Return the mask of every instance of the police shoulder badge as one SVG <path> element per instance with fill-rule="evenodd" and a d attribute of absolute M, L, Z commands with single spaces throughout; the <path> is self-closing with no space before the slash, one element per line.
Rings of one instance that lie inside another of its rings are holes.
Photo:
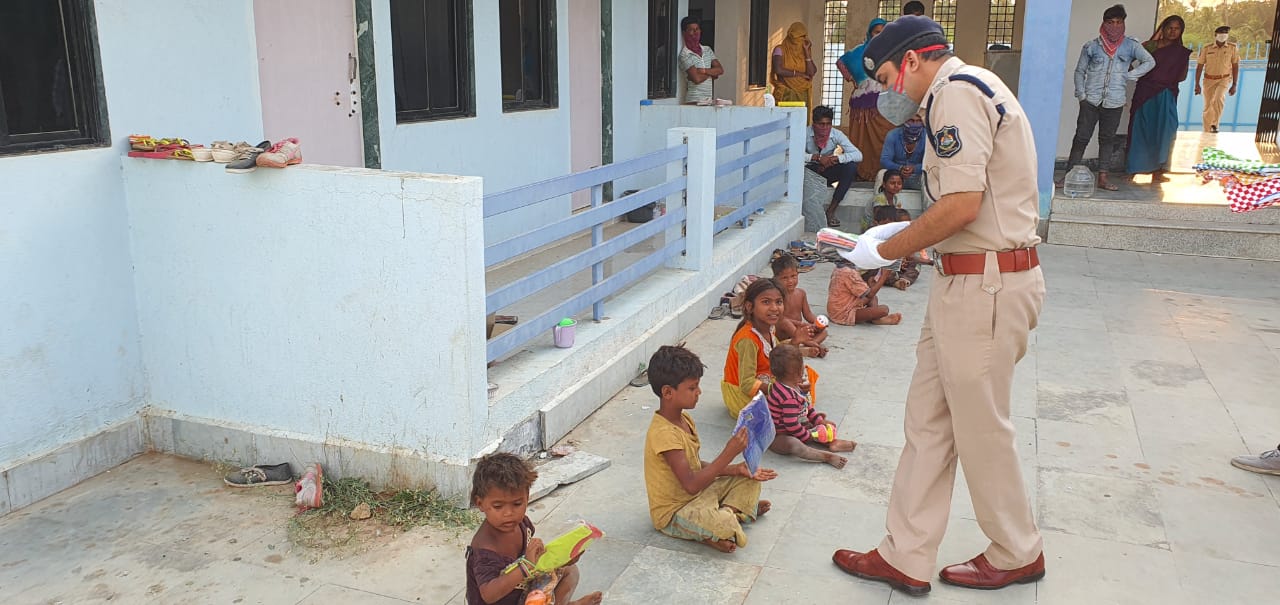
<path fill-rule="evenodd" d="M 875 69 L 875 63 L 872 58 L 868 57 L 864 57 L 864 62 L 865 69 L 869 71 Z"/>
<path fill-rule="evenodd" d="M 962 144 L 959 133 L 958 128 L 954 126 L 945 126 L 934 134 L 935 146 L 935 151 L 938 157 L 943 158 L 949 158 L 954 156 L 962 149 Z"/>

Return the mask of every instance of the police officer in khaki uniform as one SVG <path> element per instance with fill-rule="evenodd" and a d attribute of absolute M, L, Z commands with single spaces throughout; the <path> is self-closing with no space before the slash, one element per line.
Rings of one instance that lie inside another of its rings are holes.
<path fill-rule="evenodd" d="M 906 441 L 895 476 L 886 523 L 888 532 L 877 549 L 865 553 L 839 549 L 832 558 L 841 569 L 858 577 L 885 582 L 912 595 L 927 594 L 948 520 L 957 462 L 964 467 L 978 523 L 991 542 L 984 552 L 967 562 L 942 569 L 943 582 L 972 588 L 991 589 L 1039 580 L 1045 573 L 1042 542 L 1025 490 L 1009 412 L 1014 367 L 1026 351 L 1029 332 L 1036 326 L 1046 290 L 1036 251 L 1038 214 L 1037 162 L 1030 124 L 1014 94 L 991 71 L 967 65 L 951 53 L 941 26 L 926 17 L 899 18 L 867 45 L 864 68 L 888 89 L 879 98 L 879 110 L 896 125 L 919 113 L 925 118 L 929 142 L 924 161 L 926 193 L 934 204 L 915 221 L 876 227 L 861 236 L 849 258 L 862 269 L 880 268 L 917 250 L 935 246 L 941 275 L 933 281 L 917 351 L 917 364 L 907 397 L 904 428 Z"/>
<path fill-rule="evenodd" d="M 1230 26 L 1220 26 L 1215 31 L 1215 42 L 1202 47 L 1197 60 L 1195 95 L 1204 94 L 1203 127 L 1205 132 L 1217 133 L 1227 94 L 1235 95 L 1239 78 L 1239 58 L 1237 44 L 1229 42 Z"/>

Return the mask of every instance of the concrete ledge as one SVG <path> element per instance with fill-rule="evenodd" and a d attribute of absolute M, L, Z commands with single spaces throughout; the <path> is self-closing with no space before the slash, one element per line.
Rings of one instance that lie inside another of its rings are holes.
<path fill-rule="evenodd" d="M 875 193 L 870 189 L 851 188 L 847 194 L 843 202 L 838 208 L 836 214 L 842 225 L 839 229 L 843 231 L 856 233 L 860 231 L 860 224 L 866 205 L 874 199 Z M 903 208 L 911 212 L 913 218 L 918 218 L 923 208 L 923 195 L 921 191 L 905 190 L 898 195 Z M 829 192 L 834 193 L 833 189 Z"/>
<path fill-rule="evenodd" d="M 490 403 L 490 424 L 498 429 L 489 437 L 492 444 L 478 455 L 497 449 L 523 452 L 534 451 L 556 442 L 627 384 L 658 346 L 677 342 L 705 320 L 708 312 L 741 275 L 758 270 L 772 250 L 799 236 L 802 228 L 798 204 L 779 202 L 770 205 L 765 215 L 755 215 L 750 229 L 729 229 L 715 237 L 712 267 L 698 272 L 661 268 L 605 304 L 607 319 L 601 323 L 579 322 L 573 349 L 556 349 L 547 342 L 521 352 L 490 369 L 489 378 L 500 386 Z"/>
<path fill-rule="evenodd" d="M 1232 213 L 1226 204 L 1187 204 L 1143 201 L 1128 201 L 1097 199 L 1079 199 L 1054 197 L 1052 209 L 1054 214 L 1084 217 L 1120 217 L 1172 221 L 1196 221 L 1212 223 L 1264 225 L 1280 225 L 1280 208 L 1266 208 L 1244 213 Z"/>
<path fill-rule="evenodd" d="M 20 509 L 121 464 L 145 451 L 142 418 L 136 416 L 109 426 L 97 433 L 44 454 L 20 460 L 0 473 L 0 516 Z"/>
<path fill-rule="evenodd" d="M 470 485 L 471 460 L 433 457 L 416 450 L 373 446 L 341 439 L 318 441 L 299 435 L 257 427 L 189 417 L 162 410 L 150 410 L 145 419 L 149 446 L 153 450 L 201 460 L 224 462 L 244 466 L 261 463 L 273 464 L 288 461 L 296 471 L 312 461 L 322 464 L 327 478 L 338 479 L 353 475 L 367 480 L 376 488 L 431 488 L 448 497 L 464 501 Z"/>
<path fill-rule="evenodd" d="M 1254 225 L 1192 221 L 1179 221 L 1118 217 L 1084 217 L 1055 214 L 1050 219 L 1048 243 L 1063 245 L 1214 257 L 1260 260 L 1280 260 L 1280 225 Z"/>

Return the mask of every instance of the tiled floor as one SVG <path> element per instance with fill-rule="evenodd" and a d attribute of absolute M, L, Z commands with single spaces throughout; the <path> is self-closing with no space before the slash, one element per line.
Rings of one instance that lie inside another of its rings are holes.
<path fill-rule="evenodd" d="M 1044 246 L 1042 250 L 1049 291 L 1040 327 L 1015 377 L 1013 406 L 1025 479 L 1044 534 L 1049 575 L 1042 582 L 992 593 L 968 591 L 935 583 L 930 603 L 1165 603 L 1273 603 L 1280 591 L 1280 480 L 1230 468 L 1230 456 L 1272 448 L 1280 439 L 1280 412 L 1275 377 L 1280 355 L 1280 264 Z M 844 470 L 768 455 L 780 476 L 763 490 L 776 509 L 749 529 L 750 545 L 731 556 L 662 536 L 650 527 L 642 485 L 640 449 L 655 400 L 648 388 L 628 388 L 609 401 L 570 436 L 583 449 L 612 458 L 611 468 L 535 503 L 530 512 L 543 534 L 554 534 L 579 517 L 592 520 L 609 534 L 582 559 L 583 590 L 604 590 L 607 603 L 908 603 L 884 586 L 851 578 L 829 563 L 833 548 L 870 548 L 880 539 L 894 466 L 902 443 L 902 409 L 929 278 L 909 292 L 887 291 L 881 299 L 907 317 L 903 326 L 834 327 L 829 358 L 815 361 L 827 393 L 844 393 L 841 403 L 826 406 L 843 431 L 861 443 Z M 426 529 L 377 539 L 364 551 L 338 557 L 291 546 L 285 533 L 291 502 L 286 494 L 225 489 L 206 465 L 149 455 L 0 520 L 0 601 L 7 603 L 398 603 L 463 603 L 462 536 Z M 732 426 L 717 391 L 733 320 L 707 321 L 686 339 L 708 366 L 702 401 L 694 413 L 707 452 L 718 451 Z M 986 546 L 961 479 L 939 565 L 966 559 Z M 825 299 L 828 264 L 800 280 L 819 307 Z"/>

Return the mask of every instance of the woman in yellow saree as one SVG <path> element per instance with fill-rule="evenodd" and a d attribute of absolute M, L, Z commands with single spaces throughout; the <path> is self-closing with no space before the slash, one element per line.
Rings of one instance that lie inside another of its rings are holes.
<path fill-rule="evenodd" d="M 812 79 L 817 72 L 817 68 L 812 57 L 812 44 L 807 35 L 807 29 L 802 22 L 794 22 L 789 28 L 786 37 L 781 44 L 775 47 L 772 54 L 772 74 L 773 94 L 776 100 L 782 102 L 804 102 L 807 108 L 810 104 Z"/>

